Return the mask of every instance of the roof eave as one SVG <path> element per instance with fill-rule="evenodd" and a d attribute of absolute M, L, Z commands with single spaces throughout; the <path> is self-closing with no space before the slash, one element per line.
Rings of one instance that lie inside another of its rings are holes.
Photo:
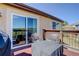
<path fill-rule="evenodd" d="M 3 3 L 14 7 L 21 9 L 34 13 L 39 15 L 53 19 L 54 19 L 63 23 L 64 21 L 54 16 L 50 15 L 46 13 L 36 9 L 26 5 L 22 3 Z"/>

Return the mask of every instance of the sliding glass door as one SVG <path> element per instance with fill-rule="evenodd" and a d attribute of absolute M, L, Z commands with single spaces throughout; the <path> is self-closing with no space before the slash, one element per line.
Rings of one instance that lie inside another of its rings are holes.
<path fill-rule="evenodd" d="M 32 34 L 37 33 L 37 19 L 33 18 L 28 17 L 30 18 L 26 17 L 28 18 L 22 16 L 14 15 L 13 16 L 13 31 L 12 36 L 13 38 L 12 39 L 14 48 L 15 46 L 19 46 L 24 45 L 28 43 L 29 45 L 29 43 L 33 43 L 33 41 L 31 37 Z"/>
<path fill-rule="evenodd" d="M 37 33 L 37 19 L 33 18 L 27 18 L 27 23 L 28 33 L 27 31 L 28 37 L 27 35 L 28 39 L 28 43 L 33 43 L 33 39 L 31 37 L 32 34 Z"/>
<path fill-rule="evenodd" d="M 26 43 L 26 17 L 19 16 L 15 15 L 13 15 L 13 46 L 15 46 L 22 45 Z"/>

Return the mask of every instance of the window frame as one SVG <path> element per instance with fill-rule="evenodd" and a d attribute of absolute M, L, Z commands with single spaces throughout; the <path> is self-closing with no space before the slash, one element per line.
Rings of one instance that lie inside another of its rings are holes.
<path fill-rule="evenodd" d="M 20 16 L 18 15 L 13 15 L 13 17 L 14 18 L 14 16 L 16 16 L 24 18 L 24 23 L 25 21 L 24 25 L 25 33 L 26 31 L 26 17 Z M 18 45 L 13 45 L 13 47 L 20 46 Z M 12 41 L 13 39 L 13 33 L 14 31 L 12 33 Z M 27 43 L 25 39 L 25 43 L 24 44 L 20 44 L 23 45 Z M 26 36 L 28 34 L 25 34 L 25 38 Z M 15 25 L 13 24 L 12 24 L 13 26 Z M 12 28 L 14 29 L 14 27 Z M 14 19 L 13 19 L 13 20 L 14 20 Z"/>
<path fill-rule="evenodd" d="M 52 29 L 57 29 L 57 22 L 53 21 L 52 24 Z M 55 26 L 55 27 L 54 28 L 54 26 Z"/>
<path fill-rule="evenodd" d="M 61 29 L 61 24 L 58 22 L 54 21 L 53 20 L 52 24 L 52 29 L 56 29 Z M 55 26 L 55 28 L 53 26 L 54 26 L 53 23 L 55 22 L 56 23 Z"/>
<path fill-rule="evenodd" d="M 15 12 L 11 13 L 11 19 L 10 17 L 11 21 L 11 24 L 10 22 L 11 26 L 10 28 L 11 28 L 10 38 L 11 40 L 11 49 L 20 48 L 18 47 L 27 46 L 31 44 L 27 44 L 28 43 L 27 40 L 27 31 L 26 33 L 26 44 L 22 45 L 13 47 L 13 42 L 12 38 L 13 40 L 12 36 L 13 37 L 12 33 L 13 35 L 13 15 L 22 16 L 22 17 L 26 17 L 26 23 L 27 23 L 27 19 L 30 17 L 31 18 L 35 18 L 37 21 L 37 33 L 39 36 L 40 32 L 40 21 L 38 17 L 27 15 L 28 16 L 18 13 L 13 13 Z M 27 24 L 26 25 L 26 31 L 27 29 Z"/>

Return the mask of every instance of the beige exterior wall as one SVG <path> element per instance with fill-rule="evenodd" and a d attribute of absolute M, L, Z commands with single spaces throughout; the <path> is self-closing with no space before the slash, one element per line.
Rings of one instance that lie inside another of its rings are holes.
<path fill-rule="evenodd" d="M 56 20 L 53 20 L 52 18 L 52 20 L 49 18 L 44 17 L 30 12 L 26 11 L 16 8 L 3 4 L 0 4 L 0 12 L 2 13 L 2 17 L 0 17 L 0 29 L 9 34 L 10 38 L 11 37 L 12 27 L 12 21 L 11 16 L 14 12 L 14 14 L 22 15 L 28 17 L 32 17 L 37 18 L 38 21 L 39 19 L 39 33 L 41 34 L 39 34 L 42 39 L 42 29 L 52 29 L 52 22 Z M 60 21 L 59 23 L 61 24 Z M 57 20 L 56 22 L 58 22 Z"/>

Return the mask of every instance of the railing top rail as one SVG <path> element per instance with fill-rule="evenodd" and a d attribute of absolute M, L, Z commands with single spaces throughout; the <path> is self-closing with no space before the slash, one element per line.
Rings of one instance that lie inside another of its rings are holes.
<path fill-rule="evenodd" d="M 52 29 L 54 30 L 49 30 L 43 29 L 44 32 L 62 32 L 60 31 L 64 32 L 68 32 L 75 33 L 79 33 L 79 30 L 58 30 Z"/>
<path fill-rule="evenodd" d="M 46 32 L 59 32 L 60 36 L 60 43 L 64 44 L 63 43 L 63 35 L 64 31 L 66 33 L 74 33 L 72 34 L 76 33 L 74 34 L 79 34 L 79 30 L 49 30 L 43 29 L 43 40 L 46 40 Z"/>

